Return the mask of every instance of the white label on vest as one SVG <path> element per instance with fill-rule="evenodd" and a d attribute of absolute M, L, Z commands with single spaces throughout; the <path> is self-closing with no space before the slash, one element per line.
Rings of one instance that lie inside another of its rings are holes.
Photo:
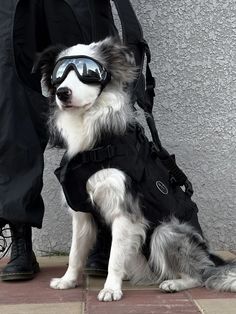
<path fill-rule="evenodd" d="M 161 193 L 165 195 L 168 194 L 168 189 L 164 184 L 164 183 L 160 181 L 156 181 L 156 186 Z"/>

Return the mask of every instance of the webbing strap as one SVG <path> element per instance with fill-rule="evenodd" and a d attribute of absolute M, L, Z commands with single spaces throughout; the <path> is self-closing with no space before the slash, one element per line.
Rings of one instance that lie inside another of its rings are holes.
<path fill-rule="evenodd" d="M 176 184 L 180 186 L 185 186 L 185 193 L 192 197 L 193 193 L 193 188 L 191 183 L 188 179 L 184 172 L 180 169 L 176 163 L 174 155 L 170 155 L 163 147 L 162 150 L 158 152 L 157 153 L 158 158 L 159 157 L 163 164 L 170 173 L 174 179 Z"/>
<path fill-rule="evenodd" d="M 83 152 L 76 155 L 73 159 L 76 163 L 81 164 L 92 162 L 100 162 L 110 158 L 114 157 L 116 153 L 114 147 L 110 145 L 108 145 L 108 146 L 95 149 L 88 151 Z"/>
<path fill-rule="evenodd" d="M 154 142 L 159 150 L 162 150 L 161 142 L 156 128 L 154 119 L 152 113 L 153 106 L 155 93 L 154 91 L 155 85 L 155 80 L 152 74 L 150 69 L 149 64 L 151 60 L 151 54 L 147 42 L 144 40 L 142 28 L 137 17 L 129 0 L 112 0 L 115 4 L 121 23 L 124 42 L 131 48 L 134 53 L 136 64 L 140 67 L 140 71 L 135 85 L 134 86 L 133 93 L 136 93 L 137 101 L 138 105 L 144 110 L 147 123 L 151 133 Z M 144 62 L 145 55 L 146 57 L 146 69 L 145 82 L 142 73 Z M 141 94 L 143 90 L 144 95 Z"/>
<path fill-rule="evenodd" d="M 92 162 L 102 162 L 106 160 L 110 159 L 116 156 L 126 155 L 127 150 L 126 146 L 122 145 L 108 145 L 106 146 L 100 147 L 89 151 L 85 151 L 77 154 L 73 159 L 72 157 L 73 162 L 77 165 L 84 164 Z"/>
<path fill-rule="evenodd" d="M 175 179 L 177 183 L 181 186 L 183 186 L 185 183 L 187 179 L 186 175 L 183 172 L 179 167 L 177 167 L 174 156 L 169 154 L 165 156 L 167 157 L 165 158 L 160 158 L 165 166 L 171 173 Z"/>
<path fill-rule="evenodd" d="M 98 41 L 105 38 L 105 37 L 112 36 L 118 36 L 118 31 L 115 25 L 112 13 L 111 7 L 110 0 L 87 0 L 88 2 L 89 10 L 91 14 L 92 32 L 92 41 Z"/>
<path fill-rule="evenodd" d="M 142 27 L 141 26 L 137 17 L 129 0 L 113 0 L 114 3 L 116 7 L 119 17 L 121 21 L 122 31 L 123 38 L 125 43 L 132 44 L 136 44 L 141 41 L 142 41 L 143 37 Z"/>
<path fill-rule="evenodd" d="M 136 63 L 140 68 L 139 75 L 136 81 L 134 88 L 135 93 L 141 81 L 142 72 L 144 61 L 145 51 L 145 47 L 143 44 L 144 40 L 143 39 L 143 33 L 142 28 L 137 17 L 129 0 L 113 0 L 121 22 L 123 40 L 126 45 L 130 47 L 134 54 L 135 59 Z"/>
<path fill-rule="evenodd" d="M 144 39 L 142 28 L 137 17 L 129 0 L 113 0 L 121 22 L 123 40 L 126 45 L 130 47 L 134 54 L 136 63 L 140 68 L 139 75 L 134 85 L 133 93 L 139 106 L 144 110 L 146 120 L 159 156 L 165 166 L 172 174 L 175 179 L 177 184 L 181 186 L 184 185 L 188 194 L 192 195 L 193 191 L 192 186 L 183 172 L 177 165 L 175 161 L 172 157 L 162 146 L 155 123 L 155 121 L 152 113 L 155 94 L 154 90 L 155 86 L 155 80 L 151 72 L 149 65 L 151 61 L 151 56 L 148 44 Z M 100 1 L 94 0 L 89 0 L 93 5 L 97 4 L 95 10 L 93 7 L 94 18 L 99 17 L 97 12 L 101 11 L 102 4 L 107 4 L 111 0 L 104 0 Z M 90 155 L 82 157 L 87 159 L 94 158 L 103 158 L 111 152 L 99 150 L 101 151 L 95 153 L 101 156 Z M 145 80 L 142 72 L 144 63 L 145 55 L 146 57 L 146 67 Z M 98 18 L 97 22 L 99 22 L 99 18 Z"/>

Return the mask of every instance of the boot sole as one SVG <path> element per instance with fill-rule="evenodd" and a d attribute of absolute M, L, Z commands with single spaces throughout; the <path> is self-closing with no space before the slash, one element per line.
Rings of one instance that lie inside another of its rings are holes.
<path fill-rule="evenodd" d="M 35 269 L 31 272 L 27 272 L 11 273 L 6 273 L 8 274 L 1 273 L 0 275 L 0 279 L 3 281 L 11 281 L 24 280 L 28 280 L 33 279 L 38 272 L 40 272 L 40 270 L 39 265 L 35 265 L 34 268 Z"/>

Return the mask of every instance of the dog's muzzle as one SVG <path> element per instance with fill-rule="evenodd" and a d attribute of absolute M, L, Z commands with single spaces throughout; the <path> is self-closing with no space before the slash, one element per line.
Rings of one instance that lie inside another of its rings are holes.
<path fill-rule="evenodd" d="M 72 90 L 67 87 L 63 87 L 59 88 L 56 92 L 56 95 L 61 102 L 66 103 L 70 101 L 71 99 L 72 94 Z"/>

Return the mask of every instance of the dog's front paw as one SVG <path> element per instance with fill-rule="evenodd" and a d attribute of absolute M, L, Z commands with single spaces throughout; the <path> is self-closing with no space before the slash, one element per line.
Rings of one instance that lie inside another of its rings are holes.
<path fill-rule="evenodd" d="M 77 282 L 74 280 L 69 280 L 62 277 L 63 278 L 53 278 L 50 283 L 50 287 L 54 289 L 66 289 L 75 288 L 77 286 Z"/>
<path fill-rule="evenodd" d="M 162 282 L 159 286 L 160 289 L 166 292 L 175 292 L 179 291 L 178 285 L 175 280 L 166 280 Z"/>
<path fill-rule="evenodd" d="M 122 291 L 120 290 L 107 289 L 103 289 L 99 292 L 98 296 L 98 300 L 101 301 L 117 301 L 121 299 L 123 295 Z"/>

